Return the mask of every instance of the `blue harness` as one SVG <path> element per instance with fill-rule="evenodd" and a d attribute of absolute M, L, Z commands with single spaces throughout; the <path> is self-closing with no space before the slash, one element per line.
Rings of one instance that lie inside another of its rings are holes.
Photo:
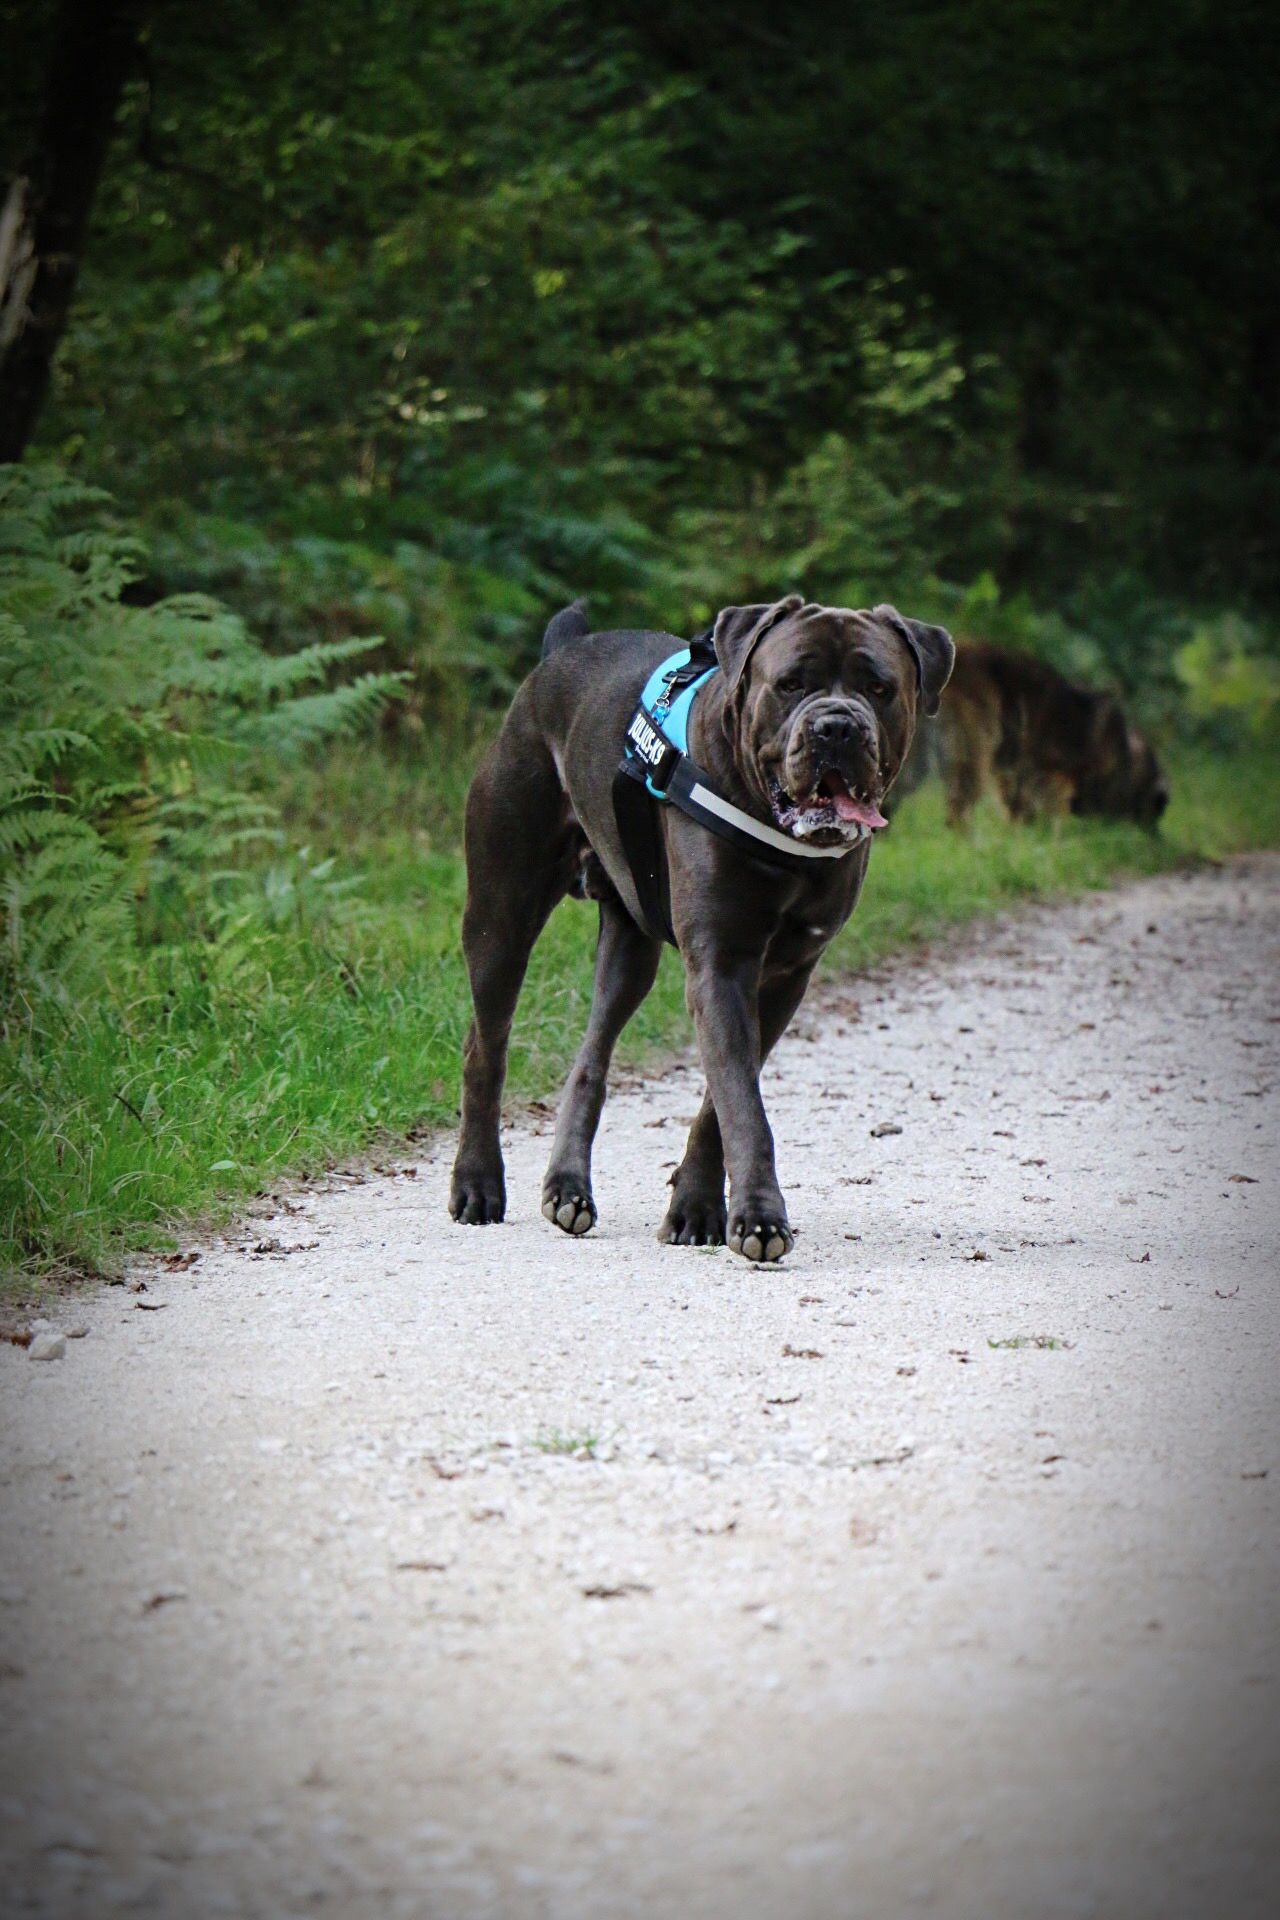
<path fill-rule="evenodd" d="M 709 630 L 659 663 L 646 681 L 626 732 L 624 754 L 613 783 L 615 818 L 636 889 L 642 931 L 673 944 L 664 841 L 653 802 L 673 804 L 710 831 L 736 844 L 752 860 L 792 873 L 812 873 L 811 861 L 843 857 L 849 846 L 812 847 L 790 838 L 724 798 L 688 753 L 688 722 L 697 693 L 719 670 Z"/>
<path fill-rule="evenodd" d="M 683 755 L 688 753 L 688 726 L 693 703 L 698 691 L 720 670 L 716 662 L 706 667 L 695 661 L 691 648 L 685 647 L 671 655 L 654 670 L 641 692 L 638 710 L 657 728 L 667 743 Z M 666 796 L 648 777 L 646 783 L 651 794 L 660 799 Z M 697 668 L 695 677 L 689 678 L 689 669 Z M 628 753 L 634 749 L 629 743 Z"/>

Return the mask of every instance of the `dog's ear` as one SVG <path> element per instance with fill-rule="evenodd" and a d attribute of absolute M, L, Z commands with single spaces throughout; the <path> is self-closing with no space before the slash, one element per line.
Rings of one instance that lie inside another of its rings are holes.
<path fill-rule="evenodd" d="M 774 603 L 723 608 L 717 616 L 713 632 L 714 649 L 731 696 L 738 688 L 751 656 L 758 643 L 775 624 L 799 610 L 804 603 L 801 595 L 794 594 Z"/>
<path fill-rule="evenodd" d="M 873 617 L 893 626 L 907 646 L 915 662 L 920 692 L 922 712 L 931 718 L 937 715 L 942 693 L 951 675 L 955 659 L 955 647 L 951 634 L 944 628 L 904 617 L 891 605 L 883 604 L 873 609 Z"/>

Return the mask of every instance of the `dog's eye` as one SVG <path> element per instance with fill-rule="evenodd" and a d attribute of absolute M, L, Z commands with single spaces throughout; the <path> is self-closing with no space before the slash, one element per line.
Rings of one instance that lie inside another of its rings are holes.
<path fill-rule="evenodd" d="M 866 682 L 866 691 L 871 698 L 877 700 L 889 700 L 893 695 L 894 689 L 891 684 L 884 680 L 877 678 L 872 678 Z"/>
<path fill-rule="evenodd" d="M 775 682 L 775 691 L 783 695 L 791 695 L 805 692 L 806 683 L 800 675 L 792 674 L 784 677 Z"/>

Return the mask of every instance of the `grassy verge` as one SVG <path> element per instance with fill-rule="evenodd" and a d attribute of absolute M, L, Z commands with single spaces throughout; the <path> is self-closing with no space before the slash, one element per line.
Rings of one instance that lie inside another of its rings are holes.
<path fill-rule="evenodd" d="M 312 830 L 312 862 L 286 885 L 275 875 L 259 911 L 248 911 L 210 943 L 159 947 L 91 1000 L 11 1031 L 0 1053 L 0 1261 L 11 1289 L 28 1290 L 43 1276 L 110 1270 L 127 1250 L 166 1243 L 184 1222 L 218 1218 L 279 1174 L 318 1168 L 384 1137 L 454 1122 L 459 1051 L 470 1011 L 457 933 L 464 876 L 455 843 L 458 798 L 465 784 L 465 754 L 416 774 L 347 750 L 285 796 L 294 832 Z M 964 837 L 946 832 L 934 790 L 908 803 L 874 856 L 861 908 L 829 957 L 828 970 L 850 970 L 1021 900 L 1103 886 L 1116 879 L 1280 842 L 1280 785 L 1262 752 L 1226 757 L 1185 753 L 1173 764 L 1174 803 L 1159 841 L 1131 828 L 1079 823 L 1017 830 L 988 814 Z M 590 987 L 594 910 L 569 902 L 557 912 L 535 956 L 513 1043 L 510 1093 L 514 1099 L 552 1091 L 581 1034 Z M 678 963 L 668 955 L 655 990 L 624 1039 L 622 1058 L 645 1060 L 687 1036 Z M 308 877 L 332 854 L 360 881 L 351 892 Z"/>

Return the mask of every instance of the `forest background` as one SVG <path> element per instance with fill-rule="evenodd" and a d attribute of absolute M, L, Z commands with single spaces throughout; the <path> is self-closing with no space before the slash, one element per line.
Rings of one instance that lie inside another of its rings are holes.
<path fill-rule="evenodd" d="M 310 0 L 309 5 L 71 0 L 3 9 L 0 456 L 0 1253 L 22 1289 L 39 1276 L 94 1272 L 269 1183 L 452 1118 L 467 1000 L 457 947 L 460 800 L 475 756 L 559 604 L 585 593 L 596 620 L 694 631 L 722 605 L 790 591 L 855 606 L 886 598 L 957 633 L 1026 648 L 1117 694 L 1159 741 L 1175 790 L 1163 836 L 1091 822 L 1015 828 L 988 812 L 966 837 L 948 835 L 927 789 L 897 819 L 834 964 L 849 968 L 1015 898 L 1280 840 L 1275 760 L 1280 630 L 1280 18 L 1262 3 L 909 0 L 892 8 L 679 0 Z M 536 961 L 513 1061 L 516 1092 L 545 1093 L 581 1029 L 594 923 L 573 903 L 559 911 Z M 633 1060 L 680 1037 L 680 980 L 669 966 L 629 1043 Z"/>

